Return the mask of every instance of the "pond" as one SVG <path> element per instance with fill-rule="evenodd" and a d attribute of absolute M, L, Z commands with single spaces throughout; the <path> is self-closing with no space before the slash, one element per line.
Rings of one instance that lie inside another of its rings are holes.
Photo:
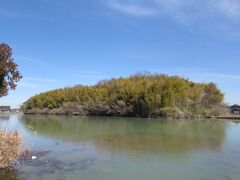
<path fill-rule="evenodd" d="M 48 116 L 38 115 L 16 115 L 0 115 L 0 128 L 4 128 L 10 130 L 17 130 L 21 131 L 26 145 L 31 151 L 40 152 L 45 152 L 44 155 L 30 162 L 22 162 L 22 165 L 15 172 L 0 172 L 0 179 L 9 180 L 31 180 L 35 179 L 48 180 L 118 180 L 154 180 L 164 179 L 168 180 L 231 180 L 240 180 L 240 124 L 235 122 L 220 120 L 181 120 L 165 121 L 135 118 L 105 117 Z"/>

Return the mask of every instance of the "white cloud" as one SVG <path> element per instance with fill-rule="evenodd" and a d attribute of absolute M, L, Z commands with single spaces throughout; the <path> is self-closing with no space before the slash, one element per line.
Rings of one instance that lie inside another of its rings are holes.
<path fill-rule="evenodd" d="M 19 17 L 19 14 L 18 14 L 14 12 L 9 11 L 4 9 L 0 9 L 0 17 L 13 18 Z"/>
<path fill-rule="evenodd" d="M 147 0 L 149 1 L 143 0 L 105 0 L 108 7 L 119 12 L 130 15 L 135 16 L 152 16 L 167 15 L 181 22 L 195 21 L 202 20 L 215 21 L 217 20 L 222 22 L 222 18 L 226 18 L 232 21 L 240 22 L 240 0 Z"/>
<path fill-rule="evenodd" d="M 37 88 L 42 87 L 42 85 L 34 83 L 26 82 L 19 82 L 18 87 L 23 88 Z"/>
<path fill-rule="evenodd" d="M 101 73 L 102 72 L 94 71 L 87 71 L 77 70 L 69 69 L 66 71 L 73 74 L 77 74 L 84 75 L 82 74 L 87 75 L 100 75 Z"/>
<path fill-rule="evenodd" d="M 222 79 L 235 80 L 240 80 L 240 75 L 225 74 L 219 74 L 215 73 L 217 74 L 213 73 L 207 73 L 205 74 L 211 76 Z"/>
<path fill-rule="evenodd" d="M 240 1 L 238 0 L 214 0 L 215 4 L 219 11 L 223 13 L 225 15 L 230 18 L 239 18 L 240 16 Z"/>
<path fill-rule="evenodd" d="M 74 70 L 71 74 L 72 77 L 86 79 L 92 79 L 99 80 L 105 78 L 107 77 L 103 76 L 100 72 L 83 71 L 77 72 L 78 71 L 74 72 Z"/>
<path fill-rule="evenodd" d="M 22 79 L 30 81 L 43 82 L 49 83 L 52 82 L 58 82 L 56 80 L 50 79 L 39 78 L 33 77 L 25 77 Z"/>
<path fill-rule="evenodd" d="M 210 81 L 219 82 L 229 83 L 235 82 L 239 83 L 240 81 L 240 75 L 238 74 L 232 74 L 221 72 L 212 72 L 211 69 L 205 68 L 191 68 L 193 67 L 187 68 L 182 67 L 179 67 L 175 68 L 171 68 L 155 69 L 151 69 L 150 72 L 158 72 L 167 74 L 171 75 L 175 75 L 190 79 L 191 80 L 199 82 L 212 82 Z"/>
<path fill-rule="evenodd" d="M 109 7 L 117 11 L 128 15 L 136 16 L 142 16 L 149 17 L 154 16 L 158 14 L 158 9 L 156 9 L 152 7 L 147 7 L 140 4 L 135 3 L 133 4 L 127 3 L 123 3 L 115 1 L 109 4 Z"/>
<path fill-rule="evenodd" d="M 30 64 L 28 63 L 33 64 L 43 65 L 47 65 L 49 64 L 45 61 L 38 58 L 26 57 L 21 56 L 17 56 L 15 59 L 20 62 L 22 63 L 26 63 Z"/>
<path fill-rule="evenodd" d="M 57 82 L 56 80 L 50 79 L 41 78 L 31 77 L 23 77 L 23 79 L 19 82 L 17 90 L 18 89 L 23 88 L 34 89 L 41 88 L 45 88 L 49 86 L 49 84 L 52 84 Z"/>

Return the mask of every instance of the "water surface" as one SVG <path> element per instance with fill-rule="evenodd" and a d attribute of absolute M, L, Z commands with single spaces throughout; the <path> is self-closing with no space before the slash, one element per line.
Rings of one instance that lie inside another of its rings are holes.
<path fill-rule="evenodd" d="M 163 121 L 133 118 L 89 117 L 53 116 L 36 116 L 38 115 L 26 116 L 17 115 L 3 116 L 0 115 L 0 127 L 10 130 L 21 130 L 25 141 L 32 151 L 48 151 L 46 155 L 32 162 L 25 162 L 22 167 L 14 172 L 8 173 L 0 172 L 0 179 L 27 179 L 66 180 L 71 179 L 76 180 L 153 180 L 165 179 L 176 180 L 222 180 L 240 180 L 240 124 L 229 121 L 219 120 L 207 120 Z"/>

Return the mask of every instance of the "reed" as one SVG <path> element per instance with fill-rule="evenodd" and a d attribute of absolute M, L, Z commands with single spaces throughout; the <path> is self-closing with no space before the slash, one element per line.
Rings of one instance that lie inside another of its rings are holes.
<path fill-rule="evenodd" d="M 21 150 L 22 140 L 21 134 L 17 131 L 11 132 L 5 131 L 7 130 L 0 129 L 0 169 L 2 169 L 11 168 L 13 163 L 14 163 L 21 154 Z"/>

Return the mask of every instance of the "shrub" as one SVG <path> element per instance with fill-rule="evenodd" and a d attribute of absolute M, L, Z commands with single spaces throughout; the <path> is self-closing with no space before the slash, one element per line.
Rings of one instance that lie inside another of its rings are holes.
<path fill-rule="evenodd" d="M 3 169 L 10 168 L 13 162 L 20 156 L 21 150 L 22 141 L 21 134 L 18 132 L 17 131 L 13 132 L 8 132 L 5 130 L 0 129 L 0 169 Z"/>
<path fill-rule="evenodd" d="M 155 116 L 159 115 L 161 117 L 176 116 L 180 117 L 186 114 L 198 114 L 199 109 L 201 109 L 200 114 L 205 116 L 205 114 L 201 114 L 201 112 L 209 112 L 209 109 L 217 106 L 221 106 L 224 96 L 214 83 L 202 84 L 204 83 L 196 83 L 180 77 L 157 74 L 137 74 L 132 76 L 124 78 L 113 79 L 106 81 L 102 81 L 95 85 L 91 86 L 84 86 L 60 89 L 54 90 L 31 97 L 22 107 L 24 113 L 31 113 L 38 112 L 42 114 L 60 113 L 86 115 L 105 115 L 147 117 Z"/>
<path fill-rule="evenodd" d="M 161 108 L 155 111 L 154 114 L 158 117 L 166 117 L 164 118 L 171 117 L 176 117 L 178 113 L 176 109 L 175 108 L 167 107 L 165 108 Z"/>

